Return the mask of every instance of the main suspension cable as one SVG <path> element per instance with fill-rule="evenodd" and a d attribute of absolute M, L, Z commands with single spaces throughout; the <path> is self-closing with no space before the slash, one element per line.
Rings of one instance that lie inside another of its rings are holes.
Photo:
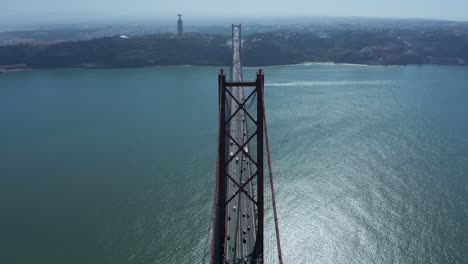
<path fill-rule="evenodd" d="M 262 102 L 264 121 L 263 119 L 264 124 L 265 136 L 266 144 L 267 158 L 268 162 L 269 176 L 271 192 L 271 195 L 273 210 L 275 226 L 277 245 L 278 250 L 278 254 L 279 264 L 283 264 L 281 248 L 280 239 L 278 220 L 277 214 L 276 203 L 275 195 L 274 191 L 273 176 L 271 161 L 269 143 L 268 131 L 267 126 L 265 110 L 264 97 L 264 93 L 263 80 L 262 82 L 262 87 L 261 85 L 262 93 Z"/>

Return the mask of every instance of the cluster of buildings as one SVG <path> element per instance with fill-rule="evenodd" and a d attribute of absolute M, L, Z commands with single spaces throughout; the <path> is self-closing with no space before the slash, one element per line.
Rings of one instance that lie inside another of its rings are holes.
<path fill-rule="evenodd" d="M 430 56 L 429 55 L 426 59 L 426 63 L 432 64 L 447 65 L 466 65 L 466 61 L 464 59 L 460 58 L 442 58 Z"/>
<path fill-rule="evenodd" d="M 388 46 L 377 47 L 375 46 L 368 46 L 362 49 L 359 53 L 364 54 L 371 55 L 375 60 L 368 61 L 368 64 L 373 65 L 385 65 L 389 62 L 402 61 L 405 57 L 412 56 L 415 58 L 419 57 L 418 63 L 428 64 L 449 65 L 465 65 L 467 64 L 465 60 L 461 58 L 457 58 L 441 57 L 422 55 L 423 53 L 414 49 L 410 49 L 410 45 L 406 47 L 388 45 Z"/>

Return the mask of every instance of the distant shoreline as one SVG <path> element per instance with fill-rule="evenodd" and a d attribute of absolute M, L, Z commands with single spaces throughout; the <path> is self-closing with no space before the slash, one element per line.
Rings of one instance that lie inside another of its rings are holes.
<path fill-rule="evenodd" d="M 16 73 L 29 71 L 32 69 L 19 69 L 15 70 L 10 70 L 0 71 L 0 75 L 14 73 Z"/>
<path fill-rule="evenodd" d="M 290 65 L 328 65 L 332 66 L 335 65 L 350 66 L 371 67 L 396 67 L 417 66 L 451 66 L 464 67 L 468 66 L 467 64 L 462 65 L 458 65 L 438 64 L 423 63 L 419 64 L 401 64 L 381 65 L 364 64 L 354 63 L 345 63 L 325 62 L 303 62 L 305 63 L 293 64 Z M 288 65 L 283 65 L 286 66 Z"/>
<path fill-rule="evenodd" d="M 2 69 L 0 64 L 0 73 L 19 72 L 37 70 L 53 70 L 76 69 L 98 70 L 100 69 L 104 70 L 121 69 L 137 69 L 144 68 L 167 67 L 221 67 L 219 68 L 229 67 L 229 65 L 222 66 L 218 65 L 192 64 L 176 64 L 172 65 L 158 65 L 122 67 L 102 66 L 98 66 L 90 67 L 89 65 L 85 66 L 79 66 L 77 65 L 61 67 L 48 67 L 34 68 L 30 67 L 22 68 L 11 68 L 13 65 L 2 65 L 10 68 L 9 69 Z M 468 66 L 467 64 L 460 65 L 424 63 L 416 64 L 398 64 L 382 65 L 370 64 L 354 63 L 332 62 L 333 61 L 315 62 L 308 61 L 306 62 L 287 64 L 260 65 L 254 66 L 250 65 L 248 66 L 244 66 L 244 68 L 265 68 L 276 67 L 299 66 L 317 65 L 332 66 L 348 66 L 371 67 L 390 67 L 421 66 L 431 65 L 434 66 L 455 66 L 464 67 Z"/>
<path fill-rule="evenodd" d="M 76 69 L 85 70 L 112 70 L 131 69 L 160 68 L 197 67 L 212 67 L 220 69 L 230 67 L 226 65 L 225 66 L 215 65 L 156 65 L 154 66 L 123 67 L 70 67 L 48 68 L 37 68 L 19 69 L 15 69 L 0 71 L 0 73 L 11 73 L 32 71 L 43 70 L 72 70 Z M 342 66 L 365 67 L 396 67 L 419 66 L 417 67 L 426 66 L 438 66 L 465 67 L 468 65 L 450 65 L 428 64 L 418 64 L 396 65 L 375 65 L 361 64 L 345 63 L 323 62 L 303 62 L 305 63 L 289 64 L 268 65 L 260 66 L 244 66 L 244 68 L 261 68 L 263 69 L 279 67 L 304 66 L 318 65 L 329 66 Z"/>
<path fill-rule="evenodd" d="M 32 69 L 12 69 L 10 70 L 0 70 L 0 73 L 4 73 L 15 72 L 19 72 L 28 71 Z"/>

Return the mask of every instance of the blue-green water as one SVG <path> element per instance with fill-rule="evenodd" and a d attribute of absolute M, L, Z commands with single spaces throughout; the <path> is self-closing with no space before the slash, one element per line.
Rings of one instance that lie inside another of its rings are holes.
<path fill-rule="evenodd" d="M 217 135 L 217 67 L 158 67 L 141 69 L 103 70 L 60 70 L 8 73 L 0 75 L 0 263 L 87 263 L 202 263 L 208 261 Z M 427 66 L 391 67 L 374 67 L 343 65 L 297 65 L 266 68 L 266 102 L 284 257 L 285 263 L 468 263 L 468 68 Z M 267 220 L 267 263 L 275 263 L 274 241 L 271 211 L 268 207 Z M 252 79 L 254 69 L 247 69 L 248 75 Z"/>

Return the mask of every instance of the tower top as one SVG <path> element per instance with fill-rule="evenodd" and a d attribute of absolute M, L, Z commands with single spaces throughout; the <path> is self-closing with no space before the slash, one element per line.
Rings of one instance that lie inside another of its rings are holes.
<path fill-rule="evenodd" d="M 182 15 L 180 14 L 178 14 L 178 15 L 178 16 L 180 20 Z"/>

